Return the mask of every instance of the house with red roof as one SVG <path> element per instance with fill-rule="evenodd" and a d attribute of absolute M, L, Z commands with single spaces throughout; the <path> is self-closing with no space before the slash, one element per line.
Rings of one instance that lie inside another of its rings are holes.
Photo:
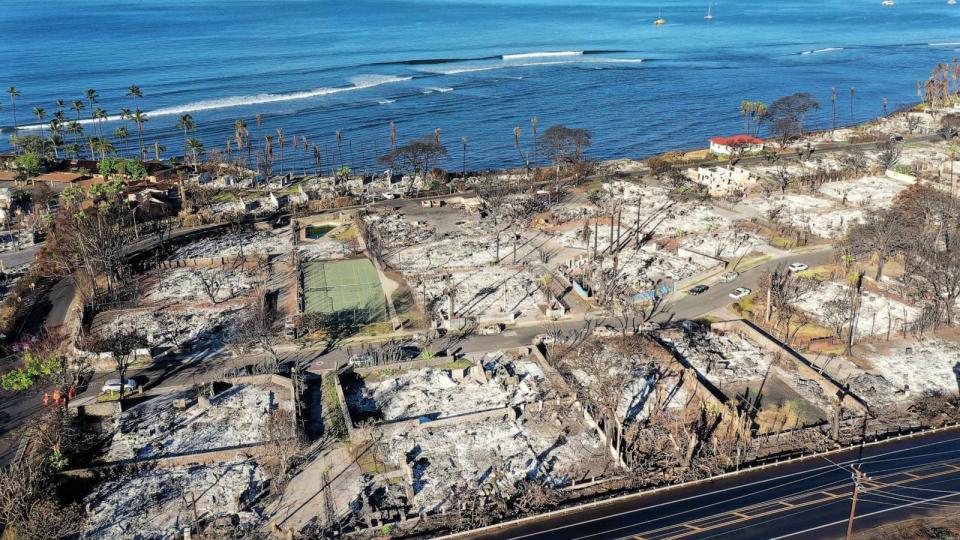
<path fill-rule="evenodd" d="M 715 137 L 710 139 L 710 149 L 714 154 L 724 156 L 739 154 L 757 153 L 762 151 L 764 147 L 764 140 L 745 134 L 727 137 Z"/>

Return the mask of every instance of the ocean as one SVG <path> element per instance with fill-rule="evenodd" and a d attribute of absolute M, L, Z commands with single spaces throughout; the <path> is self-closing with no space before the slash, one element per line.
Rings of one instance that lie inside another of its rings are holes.
<path fill-rule="evenodd" d="M 469 169 L 521 166 L 512 131 L 519 125 L 524 153 L 532 143 L 529 120 L 536 115 L 541 132 L 554 123 L 587 128 L 595 141 L 589 153 L 594 159 L 639 158 L 670 149 L 704 147 L 708 137 L 744 131 L 738 105 L 744 99 L 769 101 L 800 90 L 816 94 L 824 107 L 809 119 L 809 127 L 827 127 L 831 124 L 830 88 L 838 88 L 837 115 L 843 125 L 881 115 L 886 97 L 890 108 L 917 101 L 916 85 L 938 63 L 960 57 L 960 6 L 948 6 L 945 0 L 898 0 L 896 7 L 883 8 L 879 0 L 729 0 L 712 3 L 713 22 L 704 21 L 708 1 L 676 0 L 272 0 L 0 0 L 0 87 L 15 85 L 21 92 L 16 105 L 20 125 L 37 123 L 30 110 L 39 106 L 52 113 L 56 99 L 81 100 L 87 87 L 98 90 L 100 104 L 110 115 L 135 104 L 125 93 L 132 83 L 145 93 L 137 105 L 147 112 L 145 144 L 161 141 L 168 155 L 183 155 L 183 133 L 175 127 L 179 114 L 191 113 L 207 150 L 225 147 L 236 119 L 244 119 L 258 139 L 281 128 L 287 140 L 303 136 L 332 154 L 340 130 L 342 159 L 358 170 L 379 170 L 375 159 L 389 148 L 390 122 L 395 122 L 400 142 L 433 133 L 438 127 L 450 153 L 446 167 L 459 171 L 463 157 L 461 138 L 467 137 L 466 162 Z M 1 150 L 7 148 L 13 120 L 8 96 L 0 95 Z M 128 155 L 135 144 L 135 127 L 128 125 L 132 138 L 115 146 Z M 121 122 L 113 119 L 103 130 L 110 134 Z M 660 15 L 668 21 L 661 27 L 652 23 Z M 298 154 L 303 167 L 314 160 Z M 253 120 L 262 113 L 262 128 Z"/>

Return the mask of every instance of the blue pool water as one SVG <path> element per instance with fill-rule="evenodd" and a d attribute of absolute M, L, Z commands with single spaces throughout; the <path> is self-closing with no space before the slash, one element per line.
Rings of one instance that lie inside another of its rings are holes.
<path fill-rule="evenodd" d="M 529 119 L 537 115 L 541 130 L 556 123 L 586 127 L 594 133 L 593 157 L 640 157 L 671 148 L 703 146 L 706 137 L 743 131 L 738 104 L 744 99 L 771 100 L 794 91 L 814 92 L 825 106 L 811 121 L 823 127 L 830 123 L 830 87 L 838 87 L 840 121 L 851 121 L 849 88 L 856 87 L 853 118 L 860 121 L 880 114 L 884 96 L 892 107 L 916 100 L 916 83 L 937 64 L 960 56 L 960 8 L 939 0 L 899 0 L 894 8 L 882 8 L 879 0 L 728 0 L 713 3 L 714 22 L 703 21 L 708 2 L 687 0 L 471 0 L 83 0 L 0 0 L 0 86 L 16 85 L 23 93 L 18 102 L 19 124 L 36 123 L 29 110 L 38 105 L 52 113 L 56 98 L 73 101 L 89 86 L 99 91 L 101 106 L 111 113 L 134 104 L 124 93 L 135 82 L 146 95 L 138 105 L 149 114 L 144 142 L 161 141 L 169 154 L 183 154 L 182 132 L 174 128 L 178 114 L 190 113 L 198 124 L 196 135 L 210 149 L 224 146 L 236 119 L 244 118 L 257 138 L 283 127 L 286 140 L 302 135 L 332 153 L 335 130 L 341 130 L 343 160 L 357 167 L 376 168 L 375 159 L 389 145 L 389 121 L 395 121 L 401 141 L 440 130 L 450 150 L 449 168 L 460 169 L 462 136 L 468 137 L 467 167 L 518 166 L 512 128 L 521 125 L 525 144 L 530 142 Z M 12 124 L 10 100 L 1 94 L 0 124 L 8 135 Z M 667 25 L 652 25 L 661 9 Z M 262 112 L 264 126 L 257 129 L 253 117 Z"/>

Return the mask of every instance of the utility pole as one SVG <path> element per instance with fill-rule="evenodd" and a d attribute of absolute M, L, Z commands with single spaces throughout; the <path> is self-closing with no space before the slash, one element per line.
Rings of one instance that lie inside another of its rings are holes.
<path fill-rule="evenodd" d="M 852 497 L 850 514 L 849 516 L 846 536 L 846 540 L 852 540 L 853 536 L 853 528 L 856 510 L 856 507 L 862 480 L 866 477 L 864 475 L 859 468 L 859 464 L 852 465 L 853 473 L 854 489 Z"/>

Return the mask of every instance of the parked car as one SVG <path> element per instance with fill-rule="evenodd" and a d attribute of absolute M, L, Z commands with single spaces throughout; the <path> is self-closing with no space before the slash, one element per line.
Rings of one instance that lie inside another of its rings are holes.
<path fill-rule="evenodd" d="M 593 335 L 599 337 L 616 337 L 619 333 L 613 326 L 607 325 L 597 326 L 593 331 Z"/>
<path fill-rule="evenodd" d="M 503 330 L 503 325 L 498 323 L 496 324 L 492 324 L 488 325 L 481 329 L 479 333 L 482 335 L 495 335 L 500 334 Z"/>
<path fill-rule="evenodd" d="M 731 271 L 723 274 L 719 278 L 721 282 L 725 283 L 729 283 L 735 281 L 739 277 L 739 273 L 735 271 Z"/>
<path fill-rule="evenodd" d="M 706 285 L 701 284 L 693 287 L 688 291 L 688 294 L 693 295 L 699 295 L 707 291 L 710 288 Z"/>
<path fill-rule="evenodd" d="M 750 288 L 740 287 L 731 292 L 729 295 L 732 299 L 736 300 L 740 300 L 748 296 L 752 292 Z"/>
<path fill-rule="evenodd" d="M 895 134 L 890 137 L 890 141 L 893 142 L 902 142 L 904 139 L 903 135 L 897 134 Z"/>
<path fill-rule="evenodd" d="M 122 387 L 125 393 L 135 391 L 138 387 L 138 383 L 132 379 L 124 379 L 121 386 L 121 379 L 109 379 L 105 381 L 101 393 L 119 393 Z"/>
<path fill-rule="evenodd" d="M 809 269 L 809 266 L 806 264 L 798 262 L 794 262 L 788 266 L 788 270 L 793 273 L 801 272 Z"/>

